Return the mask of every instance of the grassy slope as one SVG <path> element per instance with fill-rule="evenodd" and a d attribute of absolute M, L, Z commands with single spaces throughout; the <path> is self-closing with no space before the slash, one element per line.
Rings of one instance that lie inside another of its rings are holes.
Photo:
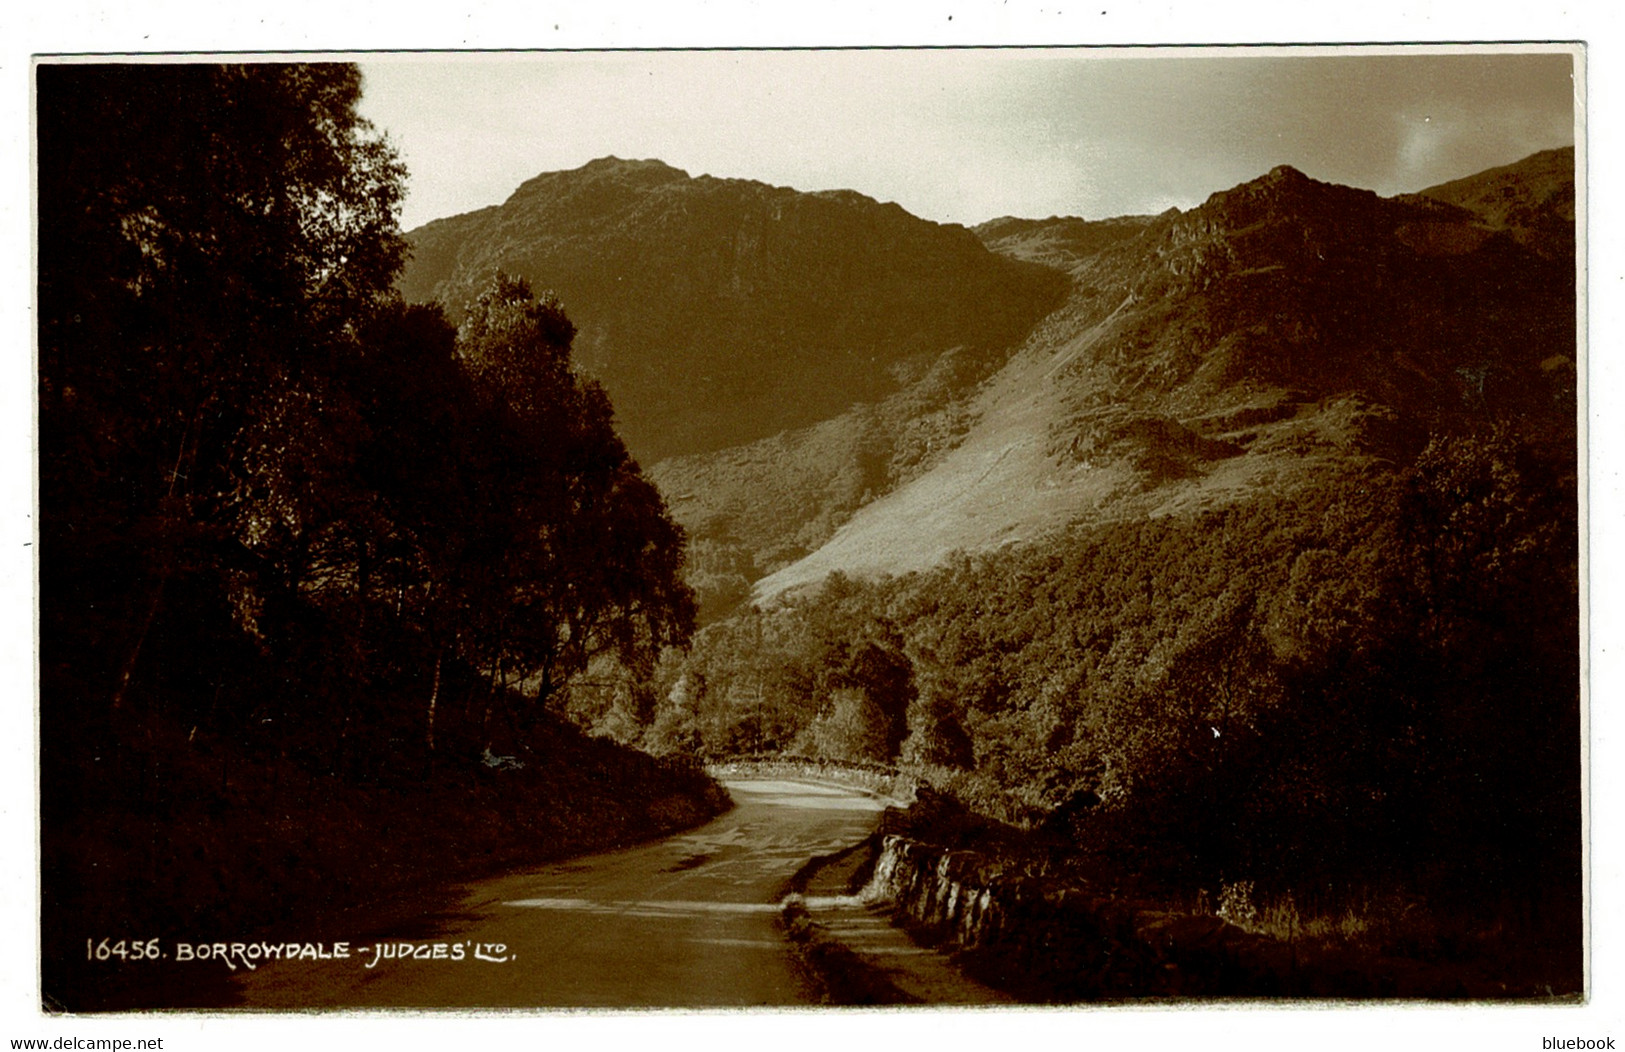
<path fill-rule="evenodd" d="M 858 510 L 823 547 L 756 583 L 759 601 L 820 580 L 835 569 L 858 574 L 902 573 L 934 566 L 953 550 L 984 551 L 1036 538 L 1064 526 L 1208 510 L 1263 492 L 1286 494 L 1317 484 L 1334 461 L 1346 468 L 1418 447 L 1428 428 L 1473 416 L 1492 403 L 1538 419 L 1551 414 L 1537 399 L 1563 394 L 1550 366 L 1568 363 L 1559 289 L 1540 290 L 1549 276 L 1537 260 L 1562 239 L 1543 224 L 1514 232 L 1533 257 L 1489 238 L 1477 216 L 1417 197 L 1393 201 L 1311 181 L 1284 169 L 1214 197 L 1200 209 L 1114 229 L 1111 237 L 1081 242 L 1062 219 L 1038 225 L 996 220 L 982 232 L 1003 250 L 1069 267 L 1075 283 L 1070 301 L 1039 325 L 1006 367 L 984 385 L 967 407 L 974 422 L 961 443 L 922 474 Z M 1520 168 L 1452 188 L 1456 197 L 1504 199 L 1494 187 L 1517 184 Z M 1557 201 L 1544 155 L 1536 156 L 1540 196 Z M 1501 385 L 1487 395 L 1486 375 Z M 1099 250 L 1080 256 L 1077 243 Z"/>
<path fill-rule="evenodd" d="M 1279 494 L 1314 483 L 1331 460 L 1349 465 L 1348 446 L 1359 436 L 1358 408 L 1346 402 L 1298 405 L 1287 390 L 1261 386 L 1242 389 L 1202 418 L 1188 418 L 1170 435 L 1156 413 L 1096 414 L 1077 419 L 1079 372 L 1112 349 L 1126 301 L 1104 316 L 1084 300 L 1049 319 L 970 405 L 975 424 L 965 439 L 929 471 L 858 510 L 821 549 L 759 581 L 755 595 L 762 600 L 821 580 L 834 569 L 857 574 L 902 573 L 934 567 L 955 550 L 975 552 L 1033 540 L 1073 523 L 1112 521 L 1198 511 L 1244 499 L 1261 488 Z M 1170 464 L 1157 455 L 1185 432 L 1215 444 Z M 1071 431 L 1088 432 L 1083 443 L 1067 439 Z M 1085 386 L 1105 383 L 1103 377 L 1087 377 Z"/>

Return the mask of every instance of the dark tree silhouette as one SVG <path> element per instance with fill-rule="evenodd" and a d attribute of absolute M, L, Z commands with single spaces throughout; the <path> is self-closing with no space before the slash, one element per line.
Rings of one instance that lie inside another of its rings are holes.
<path fill-rule="evenodd" d="M 40 69 L 42 538 L 46 688 L 66 727 L 126 708 L 132 695 L 187 722 L 277 727 L 307 750 L 329 743 L 341 768 L 355 736 L 395 741 L 408 717 L 381 694 L 419 691 L 422 728 L 409 736 L 431 746 L 446 659 L 495 680 L 497 698 L 511 682 L 543 700 L 596 655 L 613 650 L 627 667 L 647 672 L 660 646 L 686 640 L 693 623 L 693 597 L 678 577 L 684 538 L 616 434 L 606 393 L 571 370 L 572 324 L 554 300 L 537 301 L 524 284 L 499 276 L 471 307 L 455 335 L 436 310 L 403 307 L 389 288 L 403 253 L 394 218 L 405 174 L 388 145 L 355 114 L 360 74 L 348 65 L 45 66 Z M 262 698 L 258 670 L 276 669 L 290 688 Z"/>
<path fill-rule="evenodd" d="M 61 989 L 86 925 L 168 928 L 200 916 L 248 926 L 296 903 L 353 901 L 363 885 L 422 863 L 405 857 L 351 884 L 359 867 L 400 849 L 405 818 L 469 837 L 472 858 L 512 843 L 599 844 L 619 830 L 655 831 L 646 793 L 705 793 L 702 775 L 684 776 L 540 718 L 543 700 L 600 653 L 646 674 L 662 645 L 687 641 L 694 599 L 679 577 L 684 537 L 617 437 L 608 396 L 571 370 L 572 325 L 557 305 L 499 279 L 457 332 L 438 308 L 407 307 L 391 287 L 404 253 L 396 218 L 405 173 L 388 143 L 356 115 L 361 75 L 348 65 L 66 64 L 38 68 L 42 934 L 50 988 Z M 481 762 L 492 745 L 524 753 L 500 788 L 526 833 L 491 822 L 493 769 Z M 568 817 L 547 806 L 569 792 Z"/>
<path fill-rule="evenodd" d="M 395 222 L 404 171 L 386 142 L 355 114 L 361 78 L 349 65 L 176 65 L 44 65 L 38 70 L 40 372 L 43 660 L 48 683 L 63 685 L 86 704 L 121 708 L 140 669 L 149 638 L 183 594 L 188 604 L 219 601 L 250 621 L 253 602 L 233 602 L 226 581 L 300 533 L 321 513 L 322 489 L 344 423 L 325 416 L 335 360 L 354 350 L 353 330 L 383 297 L 403 256 Z"/>
<path fill-rule="evenodd" d="M 662 646 L 685 643 L 695 627 L 693 594 L 680 578 L 684 534 L 670 519 L 658 491 L 644 477 L 615 432 L 610 401 L 598 383 L 580 380 L 570 368 L 570 343 L 576 331 L 554 298 L 534 298 L 526 282 L 498 273 L 470 307 L 457 337 L 457 354 L 480 395 L 480 413 L 494 436 L 484 507 L 489 535 L 503 537 L 499 562 L 464 573 L 463 623 L 478 627 L 475 659 L 497 672 L 497 679 L 524 682 L 536 702 L 519 721 L 525 725 L 566 680 L 600 654 L 610 654 L 646 678 Z"/>

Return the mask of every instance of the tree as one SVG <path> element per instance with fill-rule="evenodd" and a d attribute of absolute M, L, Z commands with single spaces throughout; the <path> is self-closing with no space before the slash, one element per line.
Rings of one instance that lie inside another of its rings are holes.
<path fill-rule="evenodd" d="M 695 625 L 694 595 L 681 578 L 684 536 L 614 430 L 611 402 L 599 384 L 577 378 L 570 365 L 570 346 L 575 330 L 555 298 L 534 296 L 525 281 L 497 273 L 470 307 L 458 333 L 457 354 L 481 395 L 480 412 L 491 436 L 489 491 L 480 495 L 484 533 L 501 541 L 486 548 L 496 558 L 456 576 L 469 581 L 463 606 L 480 662 L 502 680 L 511 676 L 528 685 L 535 701 L 520 722 L 533 718 L 555 691 L 599 655 L 608 654 L 646 680 L 662 646 L 685 644 Z"/>
<path fill-rule="evenodd" d="M 1412 689 L 1421 699 L 1418 733 L 1435 745 L 1428 773 L 1434 788 L 1423 817 L 1426 836 L 1451 845 L 1504 880 L 1565 882 L 1579 875 L 1581 846 L 1579 528 L 1575 448 L 1500 427 L 1488 434 L 1434 438 L 1401 482 L 1412 645 L 1405 668 Z"/>
<path fill-rule="evenodd" d="M 569 320 L 522 289 L 498 287 L 462 340 L 438 308 L 406 307 L 390 288 L 404 248 L 395 224 L 404 173 L 387 143 L 355 115 L 361 77 L 349 65 L 47 65 L 38 71 L 41 594 L 41 940 L 50 988 L 95 917 L 223 916 L 282 917 L 296 879 L 263 881 L 261 872 L 318 873 L 322 901 L 390 873 L 391 824 L 431 811 L 450 824 L 490 807 L 481 749 L 516 715 L 506 683 L 530 676 L 541 694 L 606 649 L 632 665 L 688 633 L 693 600 L 677 581 L 682 536 L 614 433 L 608 398 L 569 371 Z M 503 785 L 521 813 L 606 775 L 668 781 L 549 727 L 517 743 L 554 759 Z M 608 811 L 636 811 L 636 787 Z"/>
<path fill-rule="evenodd" d="M 331 478 L 342 462 L 349 415 L 331 387 L 335 364 L 355 351 L 355 328 L 384 301 L 405 249 L 395 226 L 404 172 L 391 147 L 355 113 L 362 81 L 353 65 L 42 65 L 38 70 L 42 660 L 49 689 L 95 707 L 122 708 L 163 629 L 196 657 L 186 665 L 207 678 L 219 606 L 251 624 L 269 583 L 293 572 L 331 503 Z M 186 603 L 165 601 L 178 588 Z"/>
<path fill-rule="evenodd" d="M 904 761 L 958 769 L 970 769 L 975 763 L 974 746 L 950 700 L 939 693 L 932 692 L 917 704 L 917 714 L 912 721 L 915 728 L 903 748 Z"/>
<path fill-rule="evenodd" d="M 867 690 L 856 687 L 842 687 L 831 692 L 823 712 L 814 719 L 807 732 L 807 744 L 814 756 L 849 762 L 889 762 L 895 758 L 896 751 L 889 741 L 891 721 Z"/>

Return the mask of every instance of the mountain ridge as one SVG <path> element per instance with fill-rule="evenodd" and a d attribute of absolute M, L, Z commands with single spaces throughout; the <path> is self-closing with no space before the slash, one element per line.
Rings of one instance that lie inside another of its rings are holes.
<path fill-rule="evenodd" d="M 1065 280 L 1049 268 L 996 255 L 964 227 L 932 223 L 849 190 L 810 194 L 747 180 L 695 178 L 662 163 L 601 159 L 569 172 L 545 173 L 524 183 L 502 206 L 440 221 L 408 234 L 415 256 L 398 285 L 408 300 L 437 300 L 454 312 L 483 276 L 504 267 L 557 294 L 580 330 L 575 351 L 585 370 L 605 384 L 615 402 L 627 444 L 643 462 L 727 448 L 836 415 L 855 402 L 876 402 L 902 387 L 897 372 L 917 371 L 956 345 L 995 355 L 1058 302 Z"/>
<path fill-rule="evenodd" d="M 923 571 L 956 551 L 991 550 L 1077 525 L 1209 510 L 1262 493 L 1314 487 L 1321 472 L 1413 456 L 1430 431 L 1510 415 L 1562 442 L 1572 396 L 1573 276 L 1538 248 L 1539 231 L 1487 229 L 1477 212 L 1435 199 L 1396 198 L 1320 182 L 1284 165 L 1183 212 L 1164 213 L 1074 265 L 1074 291 L 980 394 L 968 438 L 933 471 L 907 482 L 855 512 L 823 547 L 759 580 L 752 595 L 759 602 L 816 583 L 833 571 L 861 575 Z"/>
<path fill-rule="evenodd" d="M 577 351 L 608 382 L 633 436 L 647 433 L 649 387 L 675 382 L 682 396 L 655 402 L 654 421 L 701 415 L 729 402 L 752 406 L 751 427 L 688 432 L 680 442 L 634 441 L 692 540 L 690 573 L 709 617 L 816 582 L 829 572 L 900 573 L 932 566 L 952 552 L 994 549 L 1081 523 L 1190 512 L 1313 484 L 1324 468 L 1404 460 L 1434 431 L 1513 417 L 1561 442 L 1574 389 L 1572 226 L 1572 167 L 1572 151 L 1557 150 L 1413 194 L 1391 197 L 1317 180 L 1283 164 L 1183 211 L 1105 219 L 1000 217 L 969 229 L 929 223 L 851 191 L 802 192 L 744 180 L 696 179 L 662 162 L 609 159 L 527 180 L 504 205 L 430 224 L 409 235 L 425 257 L 402 283 L 407 295 L 451 300 L 458 284 L 486 266 L 531 266 L 538 287 L 572 275 L 567 255 L 594 257 L 616 281 L 580 282 L 564 303 L 582 329 Z M 626 334 L 670 336 L 669 309 L 674 288 L 688 297 L 679 322 L 724 339 L 721 354 Z M 687 380 L 729 358 L 738 368 L 724 397 Z M 609 311 L 578 298 L 595 290 L 614 305 Z M 627 297 L 626 279 L 650 295 Z"/>

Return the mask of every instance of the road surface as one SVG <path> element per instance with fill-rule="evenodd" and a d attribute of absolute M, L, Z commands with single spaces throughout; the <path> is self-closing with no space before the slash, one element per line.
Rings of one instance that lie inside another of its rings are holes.
<path fill-rule="evenodd" d="M 548 865 L 451 889 L 432 910 L 398 903 L 394 919 L 349 936 L 348 959 L 278 961 L 239 968 L 232 976 L 236 1004 L 251 1009 L 406 1007 L 670 1007 L 795 1005 L 809 1001 L 776 925 L 777 899 L 787 878 L 812 857 L 854 844 L 872 832 L 882 803 L 853 791 L 786 781 L 728 780 L 737 807 L 704 827 L 648 845 Z M 336 952 L 331 942 L 317 951 Z"/>

